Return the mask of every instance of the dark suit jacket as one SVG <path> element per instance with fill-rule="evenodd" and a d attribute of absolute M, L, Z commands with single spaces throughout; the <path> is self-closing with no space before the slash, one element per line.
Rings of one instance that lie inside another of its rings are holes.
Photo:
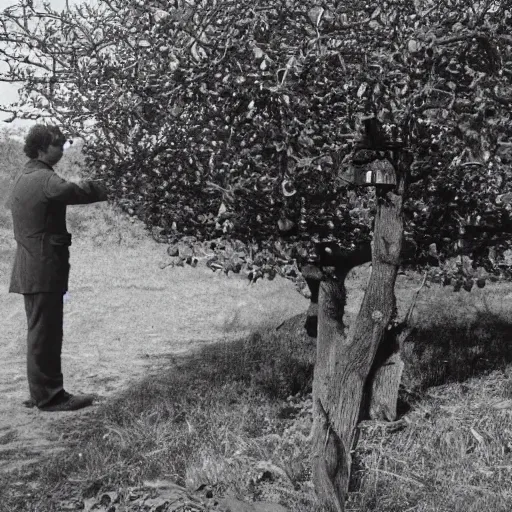
<path fill-rule="evenodd" d="M 69 248 L 72 239 L 66 228 L 66 205 L 91 203 L 107 199 L 106 188 L 100 182 L 86 181 L 78 185 L 67 181 L 58 176 L 50 166 L 36 159 L 29 161 L 17 178 L 8 201 L 12 213 L 14 234 L 17 245 L 9 292 L 25 294 L 47 292 L 65 292 L 68 288 L 69 268 Z"/>

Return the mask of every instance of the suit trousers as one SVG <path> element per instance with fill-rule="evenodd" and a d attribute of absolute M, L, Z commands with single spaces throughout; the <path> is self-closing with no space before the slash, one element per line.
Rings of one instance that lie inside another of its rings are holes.
<path fill-rule="evenodd" d="M 31 400 L 39 407 L 46 405 L 58 394 L 63 391 L 63 377 L 61 369 L 61 355 L 63 335 L 63 292 L 52 292 L 48 293 L 42 293 L 24 294 L 28 330 L 27 337 L 27 374 Z"/>

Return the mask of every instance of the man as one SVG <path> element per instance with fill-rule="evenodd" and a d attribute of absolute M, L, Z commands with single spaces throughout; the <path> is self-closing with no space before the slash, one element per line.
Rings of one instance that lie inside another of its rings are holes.
<path fill-rule="evenodd" d="M 94 398 L 89 395 L 71 395 L 64 390 L 61 368 L 61 355 L 63 331 L 63 296 L 68 288 L 69 266 L 69 249 L 71 237 L 66 228 L 66 205 L 83 204 L 107 200 L 107 190 L 101 182 L 87 181 L 78 185 L 64 180 L 54 172 L 53 167 L 62 157 L 66 140 L 60 129 L 54 126 L 36 125 L 31 128 L 25 140 L 24 152 L 30 159 L 21 173 L 17 176 L 8 203 L 12 213 L 14 234 L 17 245 L 9 292 L 23 294 L 28 325 L 27 344 L 27 372 L 30 394 L 29 406 L 34 405 L 45 411 L 65 411 L 76 410 L 91 405 Z"/>

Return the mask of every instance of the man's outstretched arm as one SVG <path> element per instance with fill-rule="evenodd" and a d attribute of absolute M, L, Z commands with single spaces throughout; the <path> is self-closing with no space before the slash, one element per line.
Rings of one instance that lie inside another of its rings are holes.
<path fill-rule="evenodd" d="M 56 174 L 52 174 L 46 182 L 44 189 L 45 196 L 49 199 L 62 202 L 69 205 L 78 204 L 87 204 L 107 200 L 107 194 L 108 190 L 102 182 L 93 180 L 88 181 L 84 181 L 78 184 L 65 180 Z"/>

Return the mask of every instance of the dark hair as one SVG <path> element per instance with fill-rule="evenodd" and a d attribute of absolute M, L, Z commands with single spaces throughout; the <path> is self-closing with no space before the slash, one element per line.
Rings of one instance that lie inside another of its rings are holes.
<path fill-rule="evenodd" d="M 38 157 L 38 150 L 47 151 L 50 144 L 57 143 L 64 143 L 66 139 L 60 129 L 56 126 L 49 126 L 37 124 L 30 129 L 25 139 L 24 151 L 27 156 L 32 159 Z"/>

